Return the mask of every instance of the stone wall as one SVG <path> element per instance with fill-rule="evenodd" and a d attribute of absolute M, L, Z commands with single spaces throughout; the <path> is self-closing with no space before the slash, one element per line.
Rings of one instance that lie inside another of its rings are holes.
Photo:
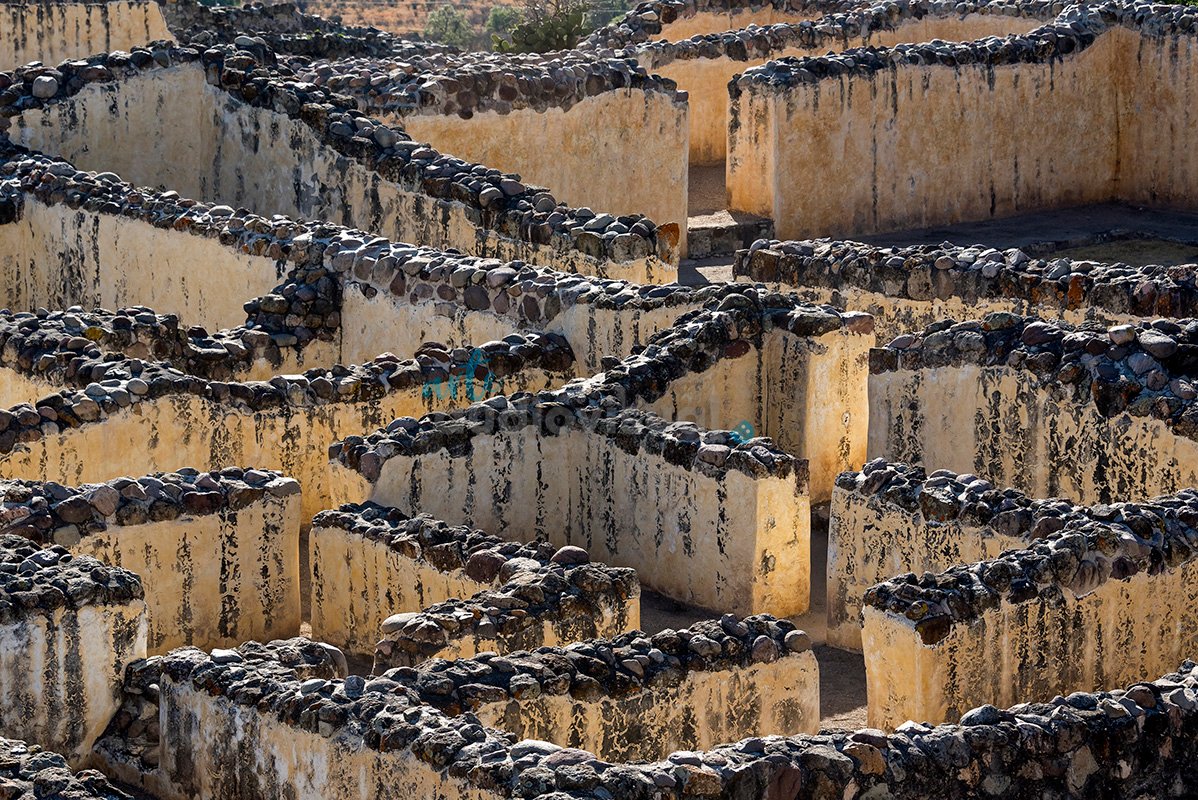
<path fill-rule="evenodd" d="M 627 411 L 605 418 L 603 408 L 574 410 L 561 402 L 494 399 L 443 420 L 400 420 L 364 440 L 356 436 L 334 447 L 331 480 L 351 500 L 370 500 L 411 512 L 416 508 L 453 523 L 505 531 L 507 536 L 525 542 L 542 536 L 556 546 L 579 545 L 607 564 L 636 567 L 643 584 L 700 607 L 802 613 L 809 601 L 809 504 L 805 464 L 758 439 L 737 445 L 725 431 L 703 434 L 690 423 L 670 424 L 655 416 Z"/>
<path fill-rule="evenodd" d="M 19 536 L 7 534 L 0 536 L 4 589 L 0 613 L 0 722 L 8 735 L 22 738 L 63 755 L 75 766 L 79 766 L 119 705 L 125 666 L 146 653 L 146 622 L 142 586 L 137 576 L 125 570 L 108 567 L 89 557 L 74 557 L 61 545 L 45 549 Z"/>
<path fill-rule="evenodd" d="M 238 470 L 201 474 L 191 470 L 182 473 L 149 475 L 136 480 L 122 478 L 103 484 L 69 488 L 29 482 L 3 482 L 6 521 L 0 532 L 18 534 L 43 544 L 56 544 L 137 575 L 145 584 L 149 652 L 157 654 L 187 643 L 210 648 L 261 638 L 276 638 L 298 632 L 300 621 L 299 582 L 299 485 L 270 471 Z"/>
<path fill-rule="evenodd" d="M 126 50 L 155 41 L 173 38 L 158 4 L 152 0 L 115 0 L 111 2 L 21 2 L 0 4 L 0 70 L 35 61 L 51 64 L 66 60 L 84 58 L 103 52 Z"/>
<path fill-rule="evenodd" d="M 853 50 L 834 57 L 785 59 L 750 70 L 733 84 L 728 179 L 733 208 L 772 217 L 782 237 L 864 234 L 1004 216 L 1029 210 L 1120 200 L 1187 206 L 1194 192 L 1184 120 L 1193 102 L 1194 43 L 1189 12 L 1165 5 L 1152 15 L 1137 17 L 1122 5 L 1068 9 L 1057 21 L 1016 39 L 953 44 L 937 42 L 878 51 Z M 1177 122 L 1167 125 L 1145 122 L 1140 88 Z M 934 134 L 925 124 L 928 115 L 959 122 Z M 1165 177 L 1169 154 L 1176 152 L 1183 167 Z M 1144 170 L 1129 156 L 1146 155 Z"/>
<path fill-rule="evenodd" d="M 1194 647 L 1193 584 L 1197 574 L 1193 562 L 1197 498 L 1189 491 L 1141 504 L 1100 505 L 1089 509 L 1083 519 L 1069 519 L 1060 530 L 1022 550 L 1008 551 L 998 558 L 918 577 L 909 573 L 871 588 L 865 597 L 863 644 L 866 655 L 870 723 L 879 726 L 894 726 L 907 719 L 948 721 L 981 704 L 1049 700 L 1053 697 L 1130 681 L 1161 671 L 1163 663 L 1175 662 Z"/>
<path fill-rule="evenodd" d="M 671 226 L 660 238 L 655 224 L 639 215 L 619 220 L 579 214 L 544 191 L 527 187 L 512 176 L 414 144 L 406 134 L 358 113 L 354 99 L 290 78 L 287 70 L 270 71 L 270 57 L 227 47 L 204 50 L 161 48 L 97 57 L 81 68 L 63 64 L 51 74 L 26 69 L 4 79 L 14 84 L 3 97 L 0 116 L 13 118 L 13 140 L 64 157 L 84 168 L 110 169 L 135 182 L 170 187 L 189 196 L 248 206 L 260 212 L 329 220 L 397 239 L 510 260 L 522 258 L 569 271 L 648 282 L 671 278 L 680 234 Z M 287 147 L 266 146 L 284 140 Z"/>
<path fill-rule="evenodd" d="M 1058 258 L 1034 258 L 1016 248 L 1004 250 L 981 246 L 926 245 L 910 247 L 879 247 L 848 241 L 823 239 L 802 241 L 760 241 L 737 253 L 733 274 L 799 294 L 812 302 L 831 303 L 867 312 L 874 317 L 879 341 L 884 343 L 947 319 L 975 319 L 993 311 L 1048 316 L 1076 324 L 1091 320 L 1117 325 L 1146 318 L 1183 316 L 1198 300 L 1198 289 L 1189 270 L 1160 266 L 1134 266 Z"/>
<path fill-rule="evenodd" d="M 969 324 L 944 321 L 871 353 L 869 455 L 978 475 L 999 485 L 1011 486 L 1033 497 L 1065 496 L 1085 504 L 1141 499 L 1198 485 L 1198 446 L 1194 439 L 1193 338 L 1198 329 L 1190 320 L 1145 322 L 1103 328 L 1080 328 L 997 312 Z"/>
<path fill-rule="evenodd" d="M 575 575 L 575 567 L 590 560 L 579 548 L 556 549 L 544 543 L 524 545 L 461 526 L 450 526 L 425 515 L 410 518 L 395 509 L 367 503 L 317 514 L 309 535 L 312 571 L 312 634 L 353 653 L 374 653 L 380 664 L 392 666 L 415 664 L 432 657 L 468 657 L 487 650 L 509 651 L 620 633 L 639 625 L 639 605 L 635 574 L 598 565 Z"/>
<path fill-rule="evenodd" d="M 34 796 L 50 787 L 58 796 L 75 800 L 129 800 L 129 794 L 111 785 L 103 775 L 93 769 L 74 773 L 62 756 L 22 741 L 3 738 L 0 742 L 0 758 L 3 762 L 0 772 L 6 790 L 15 797 Z"/>
<path fill-rule="evenodd" d="M 1125 797 L 1185 797 L 1198 790 L 1190 767 L 1198 752 L 1193 731 L 1198 681 L 1192 661 L 1159 679 L 1119 690 L 1077 694 L 1045 703 L 1020 704 L 1005 712 L 988 705 L 967 714 L 959 725 L 927 726 L 911 722 L 889 736 L 877 730 L 833 731 L 817 736 L 755 736 L 707 751 L 681 751 L 655 763 L 610 763 L 584 751 L 535 740 L 515 742 L 465 716 L 456 716 L 426 703 L 439 683 L 460 706 L 508 692 L 518 672 L 525 687 L 560 686 L 558 669 L 532 677 L 518 659 L 490 658 L 470 662 L 478 680 L 466 694 L 452 679 L 420 681 L 417 671 L 366 680 L 353 676 L 340 680 L 320 645 L 295 641 L 207 654 L 179 650 L 144 672 L 143 681 L 161 685 L 161 770 L 128 773 L 152 786 L 159 797 L 274 795 L 308 798 L 499 798 L 513 795 L 554 800 L 564 797 L 677 800 L 685 797 L 814 799 L 863 793 L 900 799 L 982 795 L 1007 800 L 1031 796 L 1087 797 L 1105 793 Z M 572 684 L 584 675 L 582 658 L 564 671 Z M 103 743 L 106 753 L 126 742 L 112 734 Z M 596 672 L 612 674 L 611 666 L 600 657 Z M 636 684 L 634 671 L 616 671 Z"/>

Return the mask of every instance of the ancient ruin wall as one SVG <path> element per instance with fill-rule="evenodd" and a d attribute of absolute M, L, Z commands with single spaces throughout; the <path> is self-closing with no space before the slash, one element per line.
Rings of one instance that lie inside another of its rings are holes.
<path fill-rule="evenodd" d="M 548 235 L 543 245 L 495 231 L 480 210 L 454 200 L 439 199 L 386 178 L 377 171 L 378 160 L 340 154 L 316 134 L 324 129 L 293 115 L 253 106 L 208 84 L 202 65 L 192 63 L 145 71 L 114 82 L 92 82 L 69 97 L 22 112 L 9 134 L 16 142 L 64 158 L 82 168 L 113 171 L 132 182 L 171 188 L 186 196 L 248 206 L 264 214 L 282 213 L 292 217 L 329 220 L 403 241 L 512 260 L 519 258 L 569 271 L 648 283 L 673 280 L 673 271 L 644 239 L 629 244 L 624 255 L 613 258 L 598 233 L 586 253 L 562 233 Z M 400 142 L 400 134 L 385 128 L 386 142 Z M 340 135 L 352 138 L 355 129 L 349 125 Z M 369 148 L 380 149 L 376 139 L 370 139 Z"/>
<path fill-rule="evenodd" d="M 111 2 L 25 2 L 0 4 L 0 70 L 35 61 L 51 64 L 70 59 L 84 58 L 98 53 L 127 49 L 154 41 L 173 38 L 157 2 L 153 0 L 115 0 Z"/>
<path fill-rule="evenodd" d="M 465 120 L 456 115 L 418 114 L 393 118 L 415 141 L 428 142 L 441 152 L 520 175 L 526 183 L 548 187 L 561 203 L 616 215 L 643 214 L 659 224 L 677 224 L 684 244 L 687 218 L 687 103 L 666 92 L 634 89 L 607 90 L 565 109 L 514 109 L 507 113 L 482 111 Z"/>
<path fill-rule="evenodd" d="M 704 608 L 734 609 L 739 613 L 801 613 L 808 607 L 810 574 L 807 482 L 799 464 L 772 475 L 763 469 L 759 475 L 701 461 L 730 456 L 715 447 L 695 461 L 688 444 L 669 457 L 634 443 L 646 434 L 634 425 L 626 429 L 627 447 L 613 431 L 605 434 L 579 428 L 578 423 L 547 419 L 551 432 L 520 420 L 514 428 L 504 429 L 504 417 L 497 414 L 498 430 L 471 436 L 467 446 L 408 453 L 389 445 L 360 457 L 370 461 L 369 476 L 332 461 L 330 483 L 343 486 L 345 500 L 370 500 L 409 512 L 424 511 L 449 522 L 502 531 L 519 542 L 544 537 L 556 546 L 576 544 L 604 563 L 636 567 L 642 583 L 670 596 Z"/>
<path fill-rule="evenodd" d="M 80 766 L 119 705 L 125 666 L 146 654 L 146 624 L 141 582 L 133 573 L 107 566 L 87 557 L 74 557 L 62 547 L 43 548 L 17 535 L 0 536 L 0 558 L 6 566 L 4 600 L 0 607 L 0 721 L 6 731 L 64 755 L 73 765 Z"/>
<path fill-rule="evenodd" d="M 1069 522 L 1061 531 L 1023 550 L 1009 552 L 1000 558 L 917 578 L 912 574 L 873 587 L 865 598 L 863 642 L 866 658 L 870 725 L 895 726 L 908 719 L 936 722 L 953 719 L 979 705 L 1043 700 L 1154 674 L 1162 662 L 1175 661 L 1194 647 L 1195 616 L 1193 582 L 1198 573 L 1194 565 L 1194 493 L 1188 492 L 1140 506 L 1099 506 L 1087 512 L 1095 519 Z"/>
<path fill-rule="evenodd" d="M 43 203 L 26 196 L 19 221 L 0 226 L 0 266 L 7 277 L 0 303 L 15 309 L 83 307 L 118 307 L 141 303 L 161 311 L 184 315 L 190 323 L 213 329 L 232 328 L 245 322 L 245 300 L 269 293 L 282 280 L 285 264 L 275 259 L 238 252 L 213 239 L 158 228 L 139 221 L 110 214 Z"/>
<path fill-rule="evenodd" d="M 888 47 L 903 42 L 922 42 L 934 39 L 961 41 L 990 36 L 1026 33 L 1041 23 L 1035 19 L 993 14 L 974 14 L 946 16 L 904 17 L 893 29 L 863 30 L 860 36 L 817 35 L 809 28 L 793 27 L 794 37 L 765 30 L 753 32 L 747 37 L 742 29 L 750 22 L 760 25 L 794 22 L 769 8 L 755 14 L 739 14 L 729 18 L 737 23 L 724 27 L 710 27 L 710 20 L 704 19 L 696 26 L 705 29 L 681 38 L 697 37 L 690 42 L 674 47 L 649 46 L 638 51 L 638 61 L 652 73 L 676 81 L 680 90 L 688 92 L 689 149 L 691 165 L 712 165 L 725 163 L 729 138 L 730 106 L 728 84 L 746 70 L 779 58 L 823 55 L 827 50 L 869 46 Z M 788 46 L 770 46 L 780 38 L 800 40 Z M 755 34 L 763 40 L 758 46 L 746 51 Z M 714 57 L 706 55 L 709 47 L 720 54 Z M 814 41 L 800 43 L 803 36 L 809 36 Z M 702 35 L 728 30 L 724 35 Z M 741 24 L 740 17 L 751 17 L 745 24 Z"/>

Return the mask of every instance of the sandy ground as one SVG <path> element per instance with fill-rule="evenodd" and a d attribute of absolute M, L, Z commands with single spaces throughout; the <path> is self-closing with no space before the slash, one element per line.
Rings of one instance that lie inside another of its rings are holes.
<path fill-rule="evenodd" d="M 721 163 L 713 166 L 691 166 L 689 170 L 688 193 L 688 216 L 693 218 L 710 215 L 728 208 L 725 181 L 725 164 Z"/>

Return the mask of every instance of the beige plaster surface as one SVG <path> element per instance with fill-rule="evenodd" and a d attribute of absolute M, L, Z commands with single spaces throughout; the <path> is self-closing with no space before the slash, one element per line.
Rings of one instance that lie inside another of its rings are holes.
<path fill-rule="evenodd" d="M 246 315 L 243 306 L 246 300 L 269 293 L 285 276 L 288 264 L 270 258 L 248 255 L 210 238 L 157 227 L 137 220 L 58 205 L 48 206 L 26 195 L 21 221 L 0 227 L 0 266 L 7 278 L 0 292 L 0 304 L 13 310 L 60 309 L 76 305 L 114 309 L 130 305 L 145 305 L 161 314 L 174 313 L 186 322 L 215 330 L 243 325 Z"/>
<path fill-rule="evenodd" d="M 0 626 L 0 722 L 6 735 L 40 745 L 47 750 L 61 754 L 77 769 L 86 760 L 96 739 L 101 734 L 120 704 L 125 668 L 129 663 L 146 656 L 146 605 L 140 600 L 118 605 L 86 606 L 78 610 L 60 609 L 47 613 L 31 613 L 20 621 Z"/>
<path fill-rule="evenodd" d="M 70 99 L 14 118 L 13 139 L 24 145 L 65 158 L 80 168 L 112 171 L 131 182 L 174 190 L 184 196 L 249 209 L 268 217 L 275 214 L 333 222 L 401 241 L 511 260 L 519 259 L 563 270 L 643 282 L 666 282 L 676 276 L 676 267 L 658 260 L 656 256 L 619 263 L 595 259 L 564 245 L 537 245 L 501 237 L 486 226 L 479 212 L 455 201 L 442 201 L 387 180 L 355 158 L 347 158 L 321 142 L 307 124 L 268 109 L 251 107 L 207 84 L 202 67 L 190 64 L 143 73 L 114 83 L 90 84 Z"/>
<path fill-rule="evenodd" d="M 73 552 L 89 555 L 106 564 L 128 569 L 141 577 L 145 588 L 148 620 L 148 652 L 152 655 L 190 644 L 205 650 L 235 646 L 249 640 L 266 641 L 297 636 L 300 624 L 299 567 L 300 495 L 280 497 L 266 495 L 254 504 L 238 510 L 128 526 L 112 526 L 102 532 L 85 535 L 75 544 L 67 544 Z"/>
<path fill-rule="evenodd" d="M 1148 124 L 1175 133 L 1178 144 L 1185 140 L 1176 126 L 1125 119 L 1117 113 L 1121 91 L 1132 91 L 1137 80 L 1131 57 L 1140 37 L 1127 29 L 1116 28 L 1102 34 L 1091 47 L 1048 64 L 954 67 L 903 65 L 895 70 L 799 85 L 780 94 L 754 88 L 740 98 L 729 140 L 728 182 L 733 208 L 772 217 L 778 237 L 841 236 L 930 226 L 1013 214 L 1023 210 L 1101 202 L 1120 197 L 1121 178 L 1136 167 L 1120 157 L 1120 140 L 1134 124 Z M 952 125 L 928 125 L 929 119 L 954 120 Z M 1170 47 L 1164 40 L 1145 39 L 1156 47 Z M 1182 116 L 1177 105 L 1168 114 Z"/>
<path fill-rule="evenodd" d="M 890 505 L 876 496 L 866 496 L 838 487 L 833 491 L 828 536 L 827 573 L 827 643 L 841 649 L 862 652 L 860 611 L 865 593 L 870 587 L 903 573 L 942 572 L 953 566 L 995 558 L 1006 550 L 1026 547 L 1025 539 L 1001 535 L 992 529 L 964 524 L 958 520 L 932 520 Z"/>
<path fill-rule="evenodd" d="M 1058 601 L 1041 597 L 1017 605 L 1004 601 L 973 623 L 954 625 L 947 638 L 932 646 L 923 645 L 909 620 L 866 608 L 863 641 L 866 663 L 870 725 L 889 729 L 909 719 L 932 722 L 954 721 L 967 711 L 987 703 L 1003 708 L 1022 702 L 1047 702 L 1057 695 L 1128 685 L 1153 674 L 1167 673 L 1195 651 L 1198 617 L 1193 588 L 1198 577 L 1198 563 L 1192 562 L 1151 576 L 1144 571 L 1124 580 L 1109 580 L 1081 596 L 1066 587 Z"/>
<path fill-rule="evenodd" d="M 145 45 L 156 40 L 173 39 L 157 2 L 133 0 L 118 0 L 114 2 L 84 3 L 80 2 L 11 4 L 0 5 L 0 69 L 8 69 L 34 61 L 40 61 L 48 65 L 56 65 L 63 61 Z"/>
<path fill-rule="evenodd" d="M 1051 388 L 1039 388 L 1030 372 L 1003 367 L 985 368 L 969 366 L 916 371 L 902 370 L 869 376 L 870 410 L 869 456 L 981 475 L 998 486 L 1011 486 L 1034 498 L 1062 496 L 1085 505 L 1116 501 L 1137 501 L 1198 485 L 1198 442 L 1177 435 L 1158 420 L 1123 413 L 1109 419 L 1100 415 L 1091 403 L 1080 405 Z"/>
<path fill-rule="evenodd" d="M 811 734 L 819 731 L 819 668 L 814 655 L 809 651 L 742 668 L 714 671 L 689 671 L 678 686 L 658 685 L 629 696 L 603 697 L 593 702 L 578 700 L 569 694 L 540 696 L 484 705 L 474 710 L 483 724 L 516 734 L 520 738 L 538 739 L 591 752 L 612 763 L 660 760 L 679 750 L 702 750 L 753 736 Z"/>
<path fill-rule="evenodd" d="M 419 456 L 393 456 L 385 462 L 380 478 L 373 486 L 337 462 L 330 462 L 328 483 L 344 493 L 339 502 L 372 500 L 410 512 L 423 511 L 453 524 L 466 524 L 526 542 L 541 536 L 557 546 L 572 544 L 584 547 L 595 561 L 636 568 L 642 584 L 687 604 L 744 614 L 766 612 L 781 616 L 801 613 L 808 608 L 810 591 L 809 500 L 794 477 L 754 479 L 733 470 L 721 479 L 678 467 L 648 453 L 628 454 L 608 438 L 576 429 L 542 437 L 532 426 L 473 437 L 470 452 L 456 458 L 442 451 Z"/>
<path fill-rule="evenodd" d="M 475 114 L 469 119 L 439 114 L 382 117 L 405 130 L 417 141 L 426 141 L 439 151 L 521 176 L 527 184 L 548 187 L 558 202 L 616 215 L 642 213 L 656 224 L 678 223 L 685 243 L 687 212 L 687 104 L 660 92 L 626 89 L 601 92 L 566 109 L 552 108 L 542 111 L 521 108 L 504 114 L 489 111 Z"/>

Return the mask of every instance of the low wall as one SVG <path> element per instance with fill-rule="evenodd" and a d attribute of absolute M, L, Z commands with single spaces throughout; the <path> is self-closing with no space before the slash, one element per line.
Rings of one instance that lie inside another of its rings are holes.
<path fill-rule="evenodd" d="M 14 124 L 9 136 L 19 143 L 66 158 L 81 167 L 113 171 L 136 183 L 169 187 L 189 197 L 247 206 L 266 216 L 276 213 L 335 222 L 405 241 L 509 260 L 522 259 L 568 271 L 642 282 L 666 282 L 674 277 L 680 236 L 676 228 L 659 238 L 656 225 L 639 215 L 620 223 L 614 217 L 581 219 L 576 210 L 560 204 L 546 191 L 530 189 L 515 179 L 411 142 L 406 133 L 363 116 L 352 99 L 274 71 L 246 52 L 227 47 L 207 49 L 198 64 L 196 52 L 181 49 L 138 51 L 147 68 L 129 74 L 121 54 L 98 57 L 85 78 L 62 86 L 49 98 L 35 96 L 32 73 L 16 75 L 18 97 L 3 108 Z M 247 75 L 259 69 L 272 75 L 269 86 L 258 88 Z M 286 141 L 288 147 L 264 147 L 267 142 Z M 483 168 L 486 181 L 474 174 Z"/>
<path fill-rule="evenodd" d="M 649 636 L 637 631 L 610 640 L 587 641 L 564 648 L 543 648 L 510 658 L 513 672 L 502 672 L 480 684 L 477 664 L 495 665 L 497 660 L 484 656 L 464 663 L 430 663 L 418 669 L 414 679 L 386 673 L 421 691 L 421 701 L 445 710 L 473 712 L 482 724 L 525 738 L 588 751 L 609 762 L 663 759 L 676 750 L 692 750 L 755 736 L 818 731 L 819 727 L 819 669 L 807 636 L 788 622 L 766 617 L 739 618 L 728 614 L 720 621 L 705 621 L 680 631 L 668 630 Z"/>
<path fill-rule="evenodd" d="M 728 171 L 732 208 L 771 217 L 782 237 L 866 234 L 1006 216 L 1024 211 L 1118 200 L 1184 205 L 1194 192 L 1189 156 L 1179 156 L 1182 169 L 1167 176 L 1150 165 L 1168 164 L 1169 154 L 1186 146 L 1180 121 L 1193 105 L 1193 80 L 1176 76 L 1193 73 L 1195 39 L 1180 25 L 1181 13 L 1163 6 L 1145 18 L 1135 18 L 1124 5 L 1110 4 L 1099 14 L 1090 9 L 1068 9 L 1058 20 L 1019 39 L 1020 47 L 995 47 L 992 40 L 961 44 L 934 43 L 877 52 L 853 50 L 834 58 L 782 60 L 749 71 L 733 85 Z M 1175 122 L 1169 125 L 1144 125 L 1139 85 L 1158 85 L 1147 93 Z M 925 123 L 928 114 L 961 123 L 931 134 Z M 1150 152 L 1143 172 L 1130 156 Z M 1043 53 L 1030 60 L 1015 54 L 1023 51 Z M 1153 132 L 1128 134 L 1144 126 Z"/>
<path fill-rule="evenodd" d="M 490 650 L 504 652 L 621 633 L 639 625 L 638 587 L 631 571 L 596 565 L 579 572 L 576 567 L 590 560 L 580 548 L 555 549 L 547 544 L 522 545 L 464 527 L 450 526 L 424 515 L 408 518 L 397 510 L 366 503 L 317 514 L 309 536 L 312 568 L 311 619 L 313 635 L 354 653 L 374 653 L 377 670 L 419 663 L 431 657 L 462 658 Z"/>
<path fill-rule="evenodd" d="M 939 573 L 955 565 L 993 559 L 1009 549 L 1019 549 L 1062 528 L 1068 519 L 1081 518 L 1085 511 L 1064 500 L 1033 500 L 1011 489 L 996 490 L 989 481 L 970 475 L 958 475 L 942 468 L 928 476 L 922 469 L 876 460 L 867 464 L 861 472 L 846 472 L 838 478 L 831 505 L 828 538 L 827 575 L 827 642 L 839 648 L 862 651 L 860 611 L 867 589 L 903 573 Z"/>
<path fill-rule="evenodd" d="M 707 608 L 728 608 L 740 612 L 802 613 L 809 605 L 809 504 L 804 464 L 758 440 L 736 446 L 724 431 L 710 437 L 722 444 L 703 445 L 699 429 L 630 410 L 604 420 L 601 408 L 587 421 L 563 404 L 495 399 L 441 422 L 402 420 L 364 440 L 354 438 L 333 448 L 330 481 L 351 501 L 371 500 L 410 512 L 419 510 L 454 523 L 502 531 L 519 542 L 543 538 L 555 546 L 578 545 L 606 564 L 635 567 L 642 583 L 679 600 Z"/>
<path fill-rule="evenodd" d="M 1195 439 L 1190 329 L 1168 321 L 1089 330 L 1006 314 L 992 314 L 973 324 L 945 322 L 871 353 L 869 456 L 977 474 L 999 485 L 1011 486 L 1033 497 L 1066 496 L 1084 504 L 1148 498 L 1198 484 L 1198 443 Z"/>
<path fill-rule="evenodd" d="M 488 110 L 464 119 L 457 115 L 421 114 L 382 118 L 400 126 L 417 141 L 427 141 L 439 151 L 519 175 L 528 183 L 549 187 L 558 200 L 574 207 L 586 207 L 613 215 L 644 214 L 660 225 L 674 223 L 680 231 L 681 256 L 685 256 L 687 212 L 687 104 L 666 92 L 624 89 L 604 91 L 567 108 L 515 109 L 503 114 Z M 645 282 L 669 282 L 664 273 L 655 280 L 628 277 Z"/>
<path fill-rule="evenodd" d="M 0 609 L 0 722 L 8 735 L 22 738 L 61 754 L 75 767 L 83 762 L 119 704 L 125 666 L 146 654 L 146 622 L 141 583 L 136 575 L 84 557 L 73 557 L 61 546 L 45 549 L 17 535 L 0 535 L 0 559 L 6 568 L 6 601 Z"/>
<path fill-rule="evenodd" d="M 999 558 L 916 578 L 912 575 L 875 586 L 865 596 L 863 643 L 866 657 L 870 725 L 891 727 L 909 719 L 937 722 L 953 719 L 979 705 L 1048 700 L 1055 696 L 1128 682 L 1168 669 L 1161 664 L 1175 663 L 1195 647 L 1194 582 L 1198 575 L 1191 544 L 1198 532 L 1191 524 L 1198 499 L 1191 491 L 1139 505 L 1100 506 L 1090 511 L 1091 519 L 1070 522 L 1053 536 Z"/>
<path fill-rule="evenodd" d="M 70 766 L 62 756 L 42 749 L 37 745 L 11 739 L 0 739 L 0 758 L 3 762 L 0 774 L 4 781 L 6 789 L 16 796 L 35 796 L 47 786 L 53 786 L 56 794 L 81 800 L 122 800 L 127 796 L 125 792 L 111 785 L 101 773 L 91 770 L 72 773 Z"/>
<path fill-rule="evenodd" d="M 300 496 L 298 483 L 270 472 L 233 470 L 222 473 L 161 474 L 62 491 L 47 499 L 44 484 L 8 484 L 9 501 L 3 533 L 17 533 L 43 543 L 53 543 L 138 575 L 146 588 L 147 652 L 159 653 L 187 644 L 212 648 L 254 639 L 269 639 L 297 633 L 300 624 L 299 567 Z M 32 506 L 14 507 L 13 499 L 18 496 L 50 500 L 49 514 L 38 514 Z"/>
<path fill-rule="evenodd" d="M 1198 293 L 1184 275 L 1169 267 L 1033 258 L 1015 247 L 1004 251 L 982 246 L 963 247 L 951 246 L 878 247 L 855 242 L 822 239 L 801 241 L 760 241 L 737 253 L 733 275 L 797 294 L 815 303 L 830 303 L 866 312 L 874 317 L 879 342 L 887 342 L 945 319 L 976 319 L 993 312 L 1049 316 L 1074 324 L 1091 321 L 1113 324 L 1130 323 L 1144 318 L 1184 316 L 1198 301 Z"/>
<path fill-rule="evenodd" d="M 420 696 L 397 678 L 331 680 L 327 669 L 313 670 L 302 657 L 318 645 L 246 646 L 212 659 L 196 651 L 180 651 L 166 658 L 153 678 L 161 688 L 162 770 L 147 779 L 145 772 L 131 773 L 163 798 L 272 795 L 297 798 L 501 798 L 518 786 L 523 797 L 553 800 L 575 793 L 635 799 L 704 797 L 726 800 L 812 799 L 860 794 L 909 800 L 982 795 L 1003 800 L 1049 795 L 1076 800 L 1105 793 L 1128 797 L 1186 797 L 1198 791 L 1191 766 L 1198 753 L 1194 732 L 1198 678 L 1192 663 L 1149 683 L 1000 710 L 988 705 L 966 715 L 961 724 L 932 727 L 911 723 L 891 736 L 877 730 L 830 731 L 822 735 L 751 737 L 704 752 L 682 751 L 654 763 L 612 764 L 584 751 L 535 740 L 520 741 L 420 703 Z M 507 666 L 501 658 L 473 663 L 475 667 Z M 279 663 L 286 650 L 297 655 Z M 248 672 L 262 680 L 245 681 Z"/>
<path fill-rule="evenodd" d="M 128 49 L 154 41 L 173 38 L 157 2 L 150 0 L 117 0 L 113 2 L 51 2 L 6 3 L 0 6 L 0 68 L 8 68 L 35 61 L 53 65 L 65 60 L 83 58 L 99 53 Z"/>

